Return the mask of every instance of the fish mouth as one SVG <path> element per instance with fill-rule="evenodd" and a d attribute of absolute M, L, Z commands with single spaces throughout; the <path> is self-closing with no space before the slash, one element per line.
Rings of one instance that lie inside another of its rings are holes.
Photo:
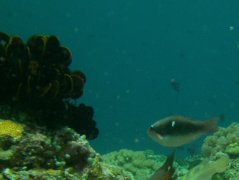
<path fill-rule="evenodd" d="M 152 136 L 150 135 L 154 134 L 158 134 L 157 133 L 153 127 L 151 125 L 150 129 L 149 127 L 147 131 L 148 135 Z"/>
<path fill-rule="evenodd" d="M 154 133 L 158 134 L 157 130 L 152 126 L 151 125 L 148 131 L 150 131 Z"/>
<path fill-rule="evenodd" d="M 148 130 L 148 134 L 151 138 L 156 139 L 162 140 L 163 138 L 164 137 L 160 135 L 152 125 Z"/>
<path fill-rule="evenodd" d="M 151 125 L 149 129 L 153 131 L 155 131 L 155 128 L 152 126 Z"/>

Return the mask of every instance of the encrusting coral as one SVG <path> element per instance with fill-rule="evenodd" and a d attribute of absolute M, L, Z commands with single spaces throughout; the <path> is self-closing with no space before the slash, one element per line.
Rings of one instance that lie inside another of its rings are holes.
<path fill-rule="evenodd" d="M 34 35 L 30 37 L 26 43 L 19 36 L 10 36 L 4 33 L 0 32 L 0 84 L 2 88 L 0 90 L 0 108 L 1 117 L 7 119 L 20 119 L 19 113 L 25 113 L 29 115 L 28 120 L 38 124 L 47 126 L 49 128 L 58 128 L 66 125 L 73 128 L 82 134 L 86 135 L 87 139 L 93 139 L 97 137 L 99 131 L 93 118 L 94 112 L 92 107 L 81 104 L 72 103 L 72 100 L 75 100 L 81 97 L 83 93 L 83 89 L 86 82 L 86 76 L 80 70 L 71 71 L 69 67 L 72 60 L 71 54 L 69 50 L 61 45 L 57 37 L 53 35 Z M 7 108 L 9 112 L 4 112 Z"/>

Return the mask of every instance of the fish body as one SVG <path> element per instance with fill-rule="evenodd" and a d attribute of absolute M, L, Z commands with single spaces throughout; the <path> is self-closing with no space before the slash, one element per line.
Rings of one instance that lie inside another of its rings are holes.
<path fill-rule="evenodd" d="M 197 139 L 204 134 L 216 131 L 217 129 L 217 122 L 218 120 L 214 118 L 206 121 L 197 121 L 187 117 L 177 115 L 175 116 L 170 116 L 160 120 L 153 124 L 148 130 L 148 135 L 157 142 L 163 146 L 170 147 L 177 147 L 190 143 L 195 140 Z"/>

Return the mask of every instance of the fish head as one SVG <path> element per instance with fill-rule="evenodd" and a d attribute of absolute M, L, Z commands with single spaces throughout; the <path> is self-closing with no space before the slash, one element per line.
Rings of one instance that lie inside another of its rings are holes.
<path fill-rule="evenodd" d="M 155 127 L 154 126 L 153 124 L 150 128 L 148 128 L 147 132 L 150 138 L 151 138 L 156 142 L 161 145 L 167 147 L 178 147 L 184 144 L 185 141 L 188 141 L 187 138 L 187 136 L 171 136 L 163 134 L 163 132 L 160 133 L 160 130 Z M 186 140 L 185 139 L 186 137 Z"/>
<path fill-rule="evenodd" d="M 163 141 L 163 136 L 158 133 L 156 129 L 155 129 L 153 125 L 152 126 L 151 125 L 149 129 L 148 127 L 147 133 L 149 136 L 150 137 L 157 142 L 161 141 L 162 139 Z"/>

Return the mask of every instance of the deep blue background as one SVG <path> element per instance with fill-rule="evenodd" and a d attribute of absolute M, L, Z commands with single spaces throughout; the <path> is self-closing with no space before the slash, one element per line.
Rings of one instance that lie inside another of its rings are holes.
<path fill-rule="evenodd" d="M 199 119 L 206 119 L 221 114 L 225 114 L 225 120 L 220 123 L 222 127 L 239 120 L 239 88 L 238 84 L 239 78 L 239 0 L 212 0 L 208 1 L 196 0 L 152 0 L 148 1 L 138 0 L 71 0 L 67 1 L 51 0 L 34 1 L 30 0 L 13 1 L 1 0 L 0 11 L 0 31 L 6 32 L 11 35 L 17 34 L 26 40 L 31 34 L 53 34 L 58 36 L 62 44 L 70 48 L 73 55 L 72 69 L 82 69 L 87 76 L 87 82 L 84 97 L 79 100 L 93 106 L 95 110 L 95 118 L 100 129 L 100 135 L 96 140 L 91 142 L 98 152 L 104 153 L 121 148 L 128 148 L 140 150 L 145 149 L 153 149 L 159 152 L 166 150 L 147 138 L 146 130 L 150 124 L 159 119 L 172 114 L 180 114 L 189 116 Z M 181 92 L 177 93 L 171 88 L 169 83 L 171 78 L 175 78 L 181 85 Z"/>

